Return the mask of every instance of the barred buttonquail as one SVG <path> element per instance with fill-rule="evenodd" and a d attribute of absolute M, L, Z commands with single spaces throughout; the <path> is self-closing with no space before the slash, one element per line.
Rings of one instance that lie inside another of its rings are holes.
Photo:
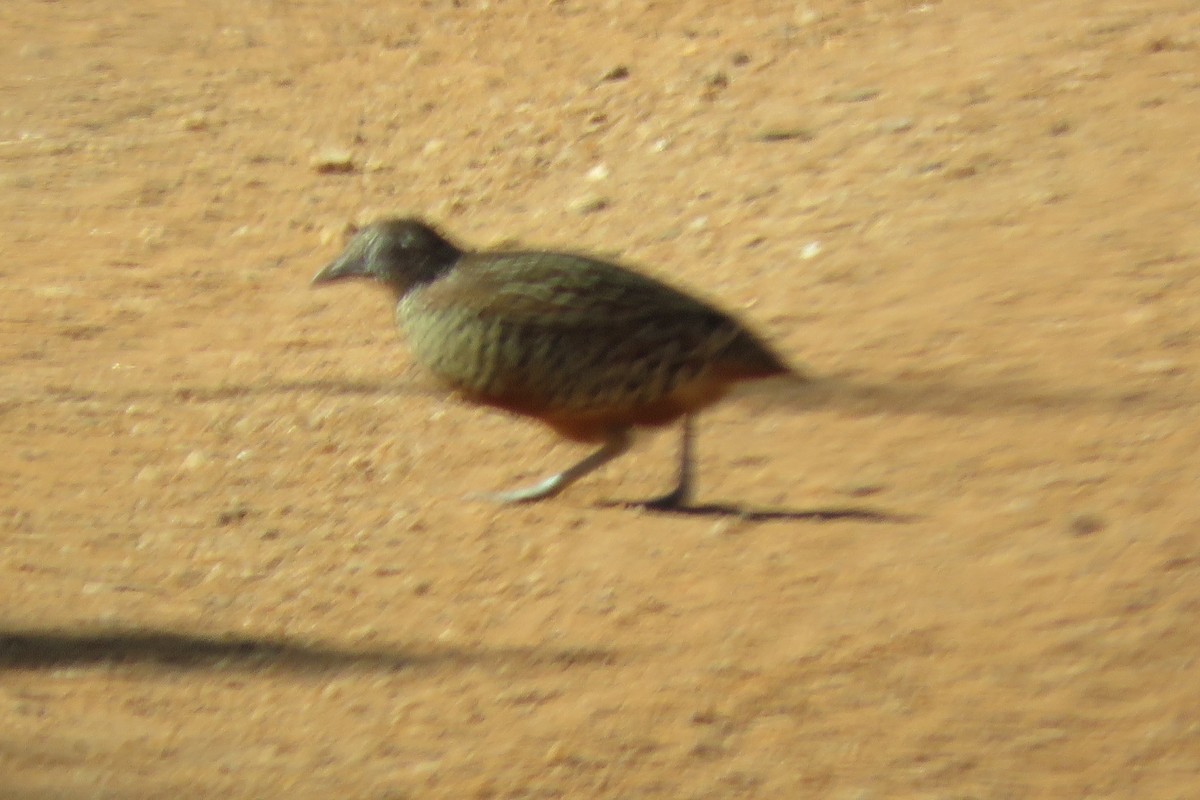
<path fill-rule="evenodd" d="M 786 375 L 804 379 L 757 337 L 730 316 L 697 299 L 630 269 L 584 255 L 536 251 L 463 251 L 419 219 L 393 219 L 373 223 L 356 234 L 341 255 L 313 278 L 315 284 L 353 277 L 371 278 L 390 289 L 397 301 L 395 317 L 417 361 L 466 400 L 538 419 L 569 440 L 602 444 L 599 449 L 571 467 L 531 487 L 491 496 L 503 502 L 534 501 L 553 495 L 629 449 L 634 428 L 662 426 L 684 418 L 678 484 L 670 493 L 646 504 L 658 508 L 678 507 L 690 501 L 692 488 L 692 416 L 717 401 L 737 382 Z"/>

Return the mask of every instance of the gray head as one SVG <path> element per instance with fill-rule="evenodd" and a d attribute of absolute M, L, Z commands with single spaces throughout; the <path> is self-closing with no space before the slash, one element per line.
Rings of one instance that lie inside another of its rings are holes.
<path fill-rule="evenodd" d="M 384 220 L 372 223 L 358 232 L 351 240 L 340 256 L 317 273 L 312 281 L 315 285 L 347 278 L 371 278 L 390 288 L 399 299 L 415 286 L 437 279 L 453 267 L 464 253 L 430 226 L 419 220 L 410 218 Z"/>

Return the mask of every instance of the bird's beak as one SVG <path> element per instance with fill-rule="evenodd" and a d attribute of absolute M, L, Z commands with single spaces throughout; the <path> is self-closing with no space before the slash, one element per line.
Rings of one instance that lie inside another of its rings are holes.
<path fill-rule="evenodd" d="M 351 248 L 318 272 L 312 279 L 312 284 L 318 284 L 330 282 L 349 277 L 362 277 L 368 275 L 366 260 Z"/>

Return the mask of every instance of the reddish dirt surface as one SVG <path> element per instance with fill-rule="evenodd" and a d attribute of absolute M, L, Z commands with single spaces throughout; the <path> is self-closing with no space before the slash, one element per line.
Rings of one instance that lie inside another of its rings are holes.
<path fill-rule="evenodd" d="M 1200 7 L 1180 0 L 996 3 L 821 0 L 805 3 L 366 2 L 6 2 L 0 6 L 1 435 L 0 797 L 457 798 L 1200 798 L 1200 90 Z M 733 514 L 661 515 L 605 504 L 662 492 L 670 483 L 675 435 L 660 435 L 555 501 L 512 509 L 461 500 L 466 493 L 528 482 L 581 455 L 535 425 L 457 404 L 424 386 L 392 328 L 387 300 L 364 285 L 312 291 L 307 279 L 340 248 L 347 225 L 394 213 L 422 213 L 472 245 L 518 242 L 608 253 L 712 297 L 746 318 L 798 363 L 859 385 L 804 403 L 755 396 L 727 403 L 700 420 L 701 502 L 791 512 L 849 506 L 891 513 L 883 520 Z"/>

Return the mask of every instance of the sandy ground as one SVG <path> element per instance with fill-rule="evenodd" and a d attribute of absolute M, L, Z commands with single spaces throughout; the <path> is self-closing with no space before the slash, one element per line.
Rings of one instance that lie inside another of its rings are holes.
<path fill-rule="evenodd" d="M 116 2 L 0 3 L 0 358 L 0 543 L 0 798 L 460 798 L 1200 798 L 1200 134 L 1200 7 L 1190 0 L 679 2 Z M 533 480 L 582 454 L 535 425 L 459 404 L 424 385 L 392 328 L 387 300 L 364 285 L 311 290 L 307 279 L 340 249 L 348 225 L 395 213 L 425 215 L 473 246 L 518 242 L 610 254 L 708 296 L 747 319 L 795 362 L 856 387 L 810 403 L 765 395 L 728 402 L 700 420 L 700 514 L 667 516 L 615 505 L 668 487 L 677 439 L 664 433 L 553 502 L 508 509 L 462 497 Z"/>

